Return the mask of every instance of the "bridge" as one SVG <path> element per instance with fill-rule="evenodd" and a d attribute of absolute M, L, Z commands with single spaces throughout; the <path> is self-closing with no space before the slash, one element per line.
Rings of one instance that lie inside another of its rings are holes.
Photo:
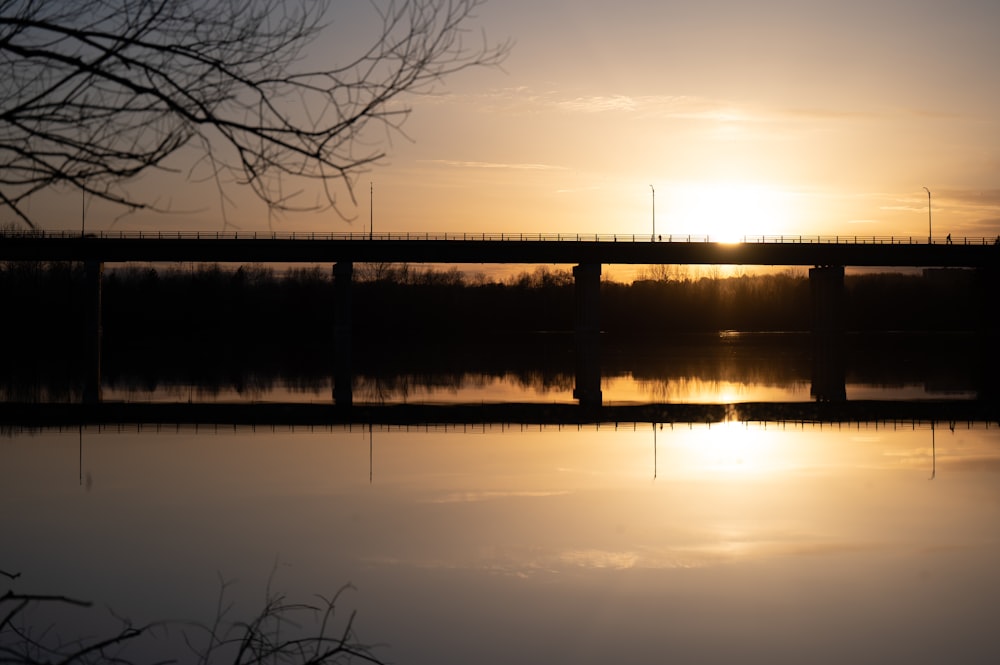
<path fill-rule="evenodd" d="M 888 423 L 918 425 L 944 423 L 971 423 L 1000 424 L 1000 406 L 993 400 L 926 400 L 904 401 L 861 400 L 841 402 L 766 402 L 723 404 L 658 403 L 611 405 L 588 405 L 529 403 L 351 405 L 291 403 L 137 403 L 118 402 L 86 403 L 0 403 L 0 427 L 31 430 L 52 428 L 174 426 L 255 427 L 317 427 L 367 425 L 394 427 L 474 426 L 487 425 L 562 426 L 638 424 L 715 424 L 729 422 L 796 424 L 835 424 Z"/>
<path fill-rule="evenodd" d="M 839 339 L 844 330 L 845 267 L 926 268 L 963 268 L 976 270 L 983 303 L 991 303 L 1000 287 L 1000 238 L 953 238 L 876 236 L 746 236 L 739 242 L 717 242 L 703 236 L 612 234 L 561 234 L 301 233 L 107 232 L 92 234 L 35 231 L 0 233 L 0 261 L 83 261 L 93 303 L 88 328 L 99 393 L 101 330 L 101 279 L 105 263 L 150 262 L 263 263 L 324 263 L 333 266 L 335 326 L 334 401 L 351 405 L 351 297 L 354 263 L 529 264 L 573 264 L 576 297 L 577 387 L 573 394 L 584 404 L 601 404 L 599 345 L 600 326 L 599 309 L 600 281 L 602 265 L 710 265 L 809 266 L 816 350 L 815 393 L 819 399 L 843 400 L 844 389 L 842 348 Z M 986 327 L 995 334 L 997 315 L 990 304 L 984 306 Z"/>
<path fill-rule="evenodd" d="M 995 264 L 1000 254 L 1000 243 L 989 237 L 949 239 L 885 236 L 746 236 L 738 242 L 716 242 L 703 235 L 571 234 L 298 233 L 106 232 L 84 235 L 67 232 L 6 232 L 0 232 L 0 261 L 91 261 L 103 263 L 147 262 L 278 263 L 399 262 L 422 263 L 702 265 L 905 267 L 950 267 L 979 268 Z"/>

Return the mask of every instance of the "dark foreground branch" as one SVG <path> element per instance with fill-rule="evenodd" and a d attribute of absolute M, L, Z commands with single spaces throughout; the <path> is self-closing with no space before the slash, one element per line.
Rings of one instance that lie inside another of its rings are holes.
<path fill-rule="evenodd" d="M 282 595 L 268 592 L 263 608 L 248 620 L 230 619 L 233 606 L 225 600 L 228 583 L 222 583 L 214 618 L 210 623 L 167 621 L 135 626 L 129 620 L 111 615 L 116 624 L 90 636 L 66 635 L 65 630 L 107 619 L 89 614 L 82 616 L 73 612 L 93 612 L 92 603 L 67 596 L 16 593 L 10 588 L 0 598 L 0 663 L 14 665 L 45 663 L 113 663 L 124 665 L 152 662 L 184 662 L 185 658 L 166 655 L 184 647 L 193 664 L 230 663 L 236 665 L 260 665 L 267 663 L 326 665 L 360 662 L 381 664 L 372 647 L 359 641 L 354 628 L 355 613 L 351 612 L 339 627 L 335 620 L 338 603 L 348 586 L 343 587 L 331 598 L 319 597 L 318 603 L 291 603 Z M 19 575 L 5 572 L 4 576 L 14 581 Z"/>
<path fill-rule="evenodd" d="M 442 79 L 466 68 L 500 64 L 511 46 L 507 43 L 469 42 L 466 30 L 482 0 L 371 0 L 371 40 L 353 53 L 329 50 L 338 40 L 333 28 L 364 32 L 356 12 L 330 0 L 217 0 L 208 4 L 199 0 L 5 0 L 0 3 L 0 205 L 29 226 L 35 225 L 29 211 L 31 196 L 60 185 L 127 210 L 162 208 L 132 181 L 143 172 L 188 168 L 192 180 L 216 180 L 224 213 L 230 186 L 245 185 L 272 210 L 338 209 L 336 188 L 345 188 L 353 202 L 352 179 L 383 157 L 366 129 L 398 131 L 409 112 L 404 95 L 425 92 Z"/>

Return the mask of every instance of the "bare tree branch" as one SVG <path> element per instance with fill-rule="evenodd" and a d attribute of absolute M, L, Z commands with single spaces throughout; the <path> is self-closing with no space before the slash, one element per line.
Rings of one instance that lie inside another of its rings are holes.
<path fill-rule="evenodd" d="M 57 185 L 66 185 L 127 209 L 158 209 L 155 204 L 132 195 L 128 184 L 138 174 L 158 168 L 184 148 L 200 153 L 219 184 L 237 182 L 247 186 L 274 211 L 337 207 L 336 191 L 343 186 L 354 203 L 353 179 L 385 155 L 378 147 L 366 147 L 359 138 L 372 123 L 398 132 L 409 113 L 400 96 L 424 91 L 447 76 L 468 68 L 501 64 L 511 43 L 469 42 L 466 26 L 484 0 L 370 0 L 381 27 L 370 46 L 343 62 L 311 66 L 307 51 L 335 20 L 332 0 L 219 0 L 210 4 L 194 0 L 0 0 L 0 203 L 30 226 L 35 226 L 24 206 L 32 195 Z M 288 191 L 290 182 L 301 182 L 292 191 L 316 185 L 323 196 L 318 202 L 299 203 Z"/>
<path fill-rule="evenodd" d="M 60 595 L 16 594 L 10 590 L 0 596 L 0 663 L 23 665 L 44 663 L 81 664 L 93 663 L 130 665 L 137 662 L 135 653 L 160 653 L 171 646 L 170 637 L 171 628 L 180 629 L 182 639 L 197 664 L 230 662 L 242 665 L 261 665 L 265 663 L 312 664 L 332 664 L 362 662 L 378 664 L 382 662 L 373 652 L 373 647 L 360 642 L 354 630 L 355 612 L 351 612 L 343 626 L 333 635 L 335 609 L 344 592 L 352 587 L 346 585 L 330 598 L 320 596 L 317 604 L 288 602 L 284 595 L 271 593 L 269 584 L 263 607 L 247 621 L 235 621 L 228 617 L 234 606 L 225 598 L 230 583 L 220 579 L 220 590 L 213 620 L 209 623 L 164 621 L 136 627 L 128 620 L 112 613 L 117 625 L 103 634 L 64 638 L 60 630 L 75 630 L 74 615 L 61 625 L 53 617 L 66 621 L 68 617 L 62 613 L 48 614 L 51 610 L 70 607 L 82 612 L 94 611 L 91 603 Z M 191 638 L 189 631 L 208 638 L 203 646 Z"/>

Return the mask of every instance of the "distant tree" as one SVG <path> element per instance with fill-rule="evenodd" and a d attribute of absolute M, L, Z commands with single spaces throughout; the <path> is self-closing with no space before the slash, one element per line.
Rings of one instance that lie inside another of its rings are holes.
<path fill-rule="evenodd" d="M 408 268 L 404 265 L 400 266 L 396 264 L 385 262 L 375 262 L 371 263 L 361 263 L 355 264 L 355 271 L 354 278 L 361 282 L 373 282 L 393 280 L 397 278 L 400 274 L 408 272 Z"/>
<path fill-rule="evenodd" d="M 225 205 L 229 182 L 245 184 L 273 211 L 332 208 L 342 214 L 335 192 L 343 185 L 354 202 L 353 179 L 384 155 L 380 148 L 359 138 L 372 123 L 397 132 L 410 111 L 399 99 L 404 93 L 426 91 L 434 82 L 465 68 L 500 64 L 509 50 L 509 42 L 466 41 L 467 24 L 484 0 L 370 0 L 382 27 L 372 43 L 344 61 L 311 66 L 305 50 L 318 41 L 343 4 L 327 0 L 0 0 L 0 205 L 29 227 L 36 226 L 26 205 L 31 195 L 61 184 L 130 210 L 162 208 L 134 193 L 128 181 L 140 173 L 166 167 L 166 160 L 185 148 L 193 151 L 191 168 L 207 164 Z M 321 194 L 310 201 L 299 195 L 310 182 Z"/>

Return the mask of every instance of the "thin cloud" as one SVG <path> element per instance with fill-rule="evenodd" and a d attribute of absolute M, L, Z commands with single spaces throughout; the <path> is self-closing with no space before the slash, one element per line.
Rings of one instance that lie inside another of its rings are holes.
<path fill-rule="evenodd" d="M 551 111 L 576 114 L 622 113 L 690 118 L 728 118 L 738 113 L 732 103 L 688 96 L 654 95 L 637 96 L 621 94 L 609 95 L 570 95 L 557 88 L 538 90 L 523 86 L 491 90 L 487 92 L 470 94 L 444 94 L 427 101 L 436 104 L 466 105 L 488 112 L 531 114 Z"/>
<path fill-rule="evenodd" d="M 596 113 L 613 112 L 629 112 L 637 110 L 641 103 L 640 99 L 623 95 L 615 95 L 611 96 L 600 96 L 582 97 L 556 102 L 555 107 L 572 112 Z"/>
<path fill-rule="evenodd" d="M 871 113 L 819 108 L 761 108 L 728 100 L 679 95 L 630 96 L 626 95 L 596 96 L 580 96 L 565 100 L 555 100 L 533 94 L 532 99 L 563 111 L 578 113 L 606 113 L 613 112 L 634 114 L 639 116 L 724 123 L 763 123 L 794 120 L 848 120 L 872 117 Z"/>
<path fill-rule="evenodd" d="M 968 189 L 961 190 L 949 189 L 941 192 L 939 196 L 936 191 L 934 195 L 961 205 L 983 207 L 993 207 L 1000 208 L 1000 189 L 976 189 L 972 190 Z"/>
<path fill-rule="evenodd" d="M 569 99 L 545 99 L 543 103 L 552 108 L 565 112 L 591 114 L 600 113 L 627 113 L 647 117 L 654 117 L 722 122 L 747 121 L 753 116 L 729 102 L 686 96 L 654 96 L 600 95 L 598 96 L 580 96 Z"/>
<path fill-rule="evenodd" d="M 844 120 L 867 119 L 876 117 L 879 115 L 869 112 L 853 111 L 849 111 L 830 109 L 808 108 L 790 108 L 780 112 L 785 116 L 792 119 L 815 120 Z"/>
<path fill-rule="evenodd" d="M 557 490 L 551 491 L 475 491 L 455 492 L 430 500 L 430 503 L 473 503 L 511 498 L 540 498 L 567 495 L 569 491 Z"/>
<path fill-rule="evenodd" d="M 436 159 L 434 160 L 419 160 L 423 163 L 435 164 L 453 168 L 478 169 L 499 169 L 514 170 L 537 171 L 549 171 L 566 170 L 565 167 L 555 165 L 534 163 L 510 163 Z"/>
<path fill-rule="evenodd" d="M 526 115 L 549 112 L 566 113 L 578 115 L 609 114 L 625 114 L 641 118 L 673 119 L 728 124 L 736 124 L 828 120 L 851 120 L 873 117 L 872 113 L 823 108 L 764 108 L 731 100 L 682 95 L 567 95 L 565 91 L 555 88 L 539 90 L 524 85 L 471 94 L 443 94 L 434 98 L 433 103 L 467 105 L 484 112 Z"/>
<path fill-rule="evenodd" d="M 929 111 L 921 108 L 899 109 L 892 111 L 855 110 L 846 108 L 782 106 L 770 107 L 736 100 L 685 95 L 637 95 L 621 94 L 599 95 L 573 94 L 556 86 L 540 89 L 527 86 L 515 86 L 474 93 L 442 93 L 425 99 L 425 103 L 468 106 L 480 112 L 527 116 L 543 113 L 565 113 L 576 115 L 622 114 L 641 119 L 681 120 L 728 125 L 740 125 L 786 123 L 845 122 L 901 116 L 937 119 L 957 118 L 958 114 Z"/>
<path fill-rule="evenodd" d="M 635 568 L 641 557 L 636 552 L 592 549 L 584 549 L 582 550 L 568 550 L 560 554 L 559 559 L 562 564 L 580 568 L 624 570 Z"/>
<path fill-rule="evenodd" d="M 606 189 L 604 186 L 597 185 L 593 186 L 564 188 L 555 189 L 556 194 L 575 194 L 583 192 L 590 192 L 601 191 Z"/>
<path fill-rule="evenodd" d="M 990 211 L 1000 211 L 1000 189 L 957 189 L 941 190 L 935 189 L 933 193 L 933 204 L 935 210 L 943 208 Z M 882 206 L 882 209 L 888 210 L 909 211 L 926 209 L 927 203 L 926 192 L 914 191 L 904 198 L 897 195 L 883 194 L 884 198 L 894 199 L 894 204 Z"/>

